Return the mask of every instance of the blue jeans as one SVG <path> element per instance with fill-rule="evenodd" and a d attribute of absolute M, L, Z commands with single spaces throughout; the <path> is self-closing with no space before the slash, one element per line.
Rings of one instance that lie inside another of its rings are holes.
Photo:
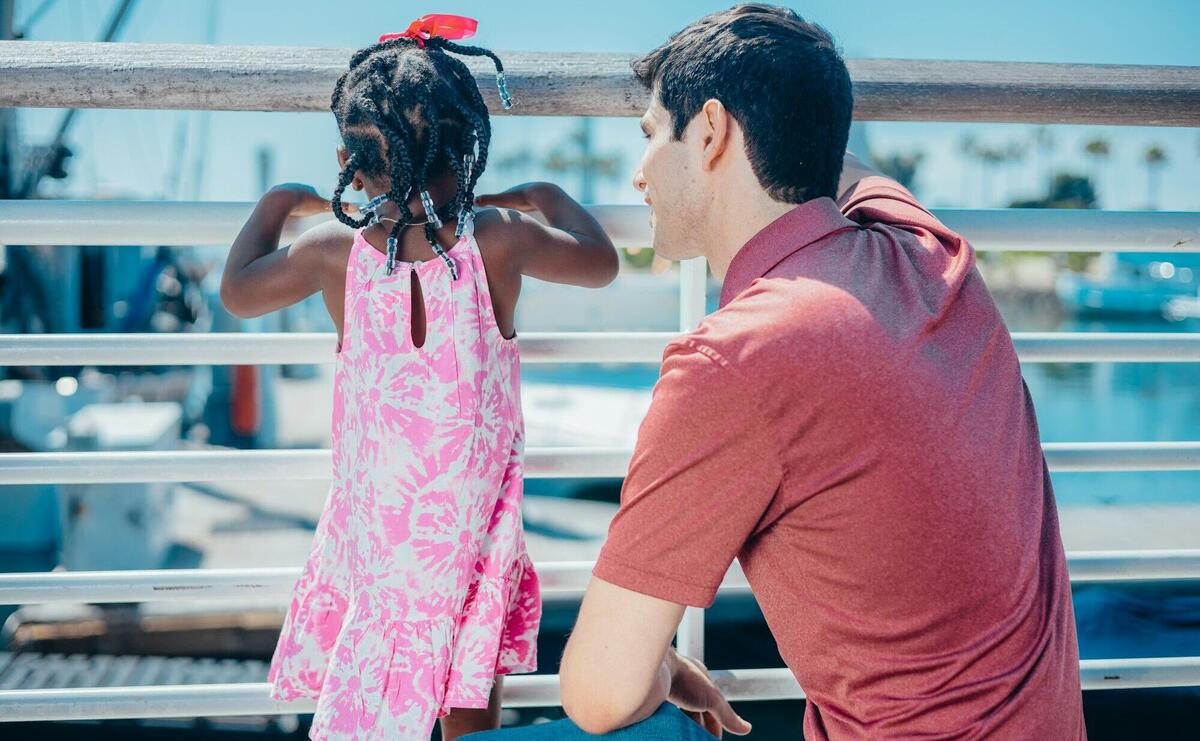
<path fill-rule="evenodd" d="M 568 719 L 543 724 L 470 734 L 463 737 L 464 741 L 521 741 L 525 740 L 582 741 L 589 739 L 607 739 L 611 741 L 714 741 L 715 737 L 685 715 L 672 704 L 664 703 L 652 716 L 636 724 L 604 735 L 595 735 L 584 732 Z"/>

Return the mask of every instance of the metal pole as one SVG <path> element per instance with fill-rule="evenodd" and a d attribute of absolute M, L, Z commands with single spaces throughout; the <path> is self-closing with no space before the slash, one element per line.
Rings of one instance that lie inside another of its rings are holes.
<path fill-rule="evenodd" d="M 175 201 L 96 201 L 76 200 L 26 201 L 0 200 L 0 232 L 9 243 L 35 243 L 41 245 L 163 245 L 168 246 L 229 245 L 254 206 L 253 202 Z M 1145 212 L 1051 209 L 934 209 L 932 213 L 951 229 L 965 236 L 978 251 L 1099 252 L 1200 252 L 1200 212 Z M 607 231 L 618 248 L 646 247 L 650 242 L 646 206 L 593 204 L 586 207 Z M 306 229 L 333 217 L 319 215 L 285 226 L 285 240 L 293 238 Z M 692 269 L 684 263 L 680 273 L 687 277 Z"/>
<path fill-rule="evenodd" d="M 64 140 L 79 112 L 79 108 L 69 108 L 61 120 L 55 136 L 41 158 L 31 169 L 23 186 L 19 197 L 28 198 L 32 196 L 60 150 L 64 147 Z M 111 42 L 116 37 L 134 4 L 135 0 L 121 0 L 120 4 L 114 11 L 100 39 L 101 42 Z"/>
<path fill-rule="evenodd" d="M 129 570 L 68 572 L 39 572 L 0 574 L 0 605 L 17 604 L 183 602 L 218 600 L 261 600 L 283 605 L 301 571 L 294 567 L 264 568 Z M 1200 580 L 1200 549 L 1069 551 L 1067 557 L 1071 583 Z M 577 600 L 582 598 L 595 564 L 590 561 L 538 561 L 536 565 L 543 593 L 549 600 Z M 719 588 L 720 594 L 744 594 L 750 591 L 742 570 L 735 564 L 725 576 Z"/>
<path fill-rule="evenodd" d="M 682 262 L 680 266 L 680 331 L 687 332 L 698 326 L 707 312 L 707 261 L 701 257 Z M 685 610 L 676 635 L 677 650 L 682 654 L 703 661 L 705 633 L 704 609 L 688 606 Z"/>
<path fill-rule="evenodd" d="M 173 717 L 204 717 L 312 713 L 315 700 L 284 702 L 271 700 L 267 683 L 222 684 L 15 690 L 0 691 L 0 721 L 41 721 Z M 1079 665 L 1084 690 L 1200 686 L 1200 657 L 1083 660 Z M 713 680 L 729 700 L 736 701 L 802 699 L 805 694 L 788 668 L 714 670 Z M 561 703 L 558 675 L 516 676 L 505 682 L 503 701 L 504 707 L 534 707 L 557 706 Z"/>
<path fill-rule="evenodd" d="M 15 193 L 17 135 L 16 130 L 16 109 L 4 108 L 0 110 L 0 198 L 6 199 L 12 198 Z M 13 23 L 15 0 L 0 0 L 0 40 L 10 40 L 14 38 Z"/>

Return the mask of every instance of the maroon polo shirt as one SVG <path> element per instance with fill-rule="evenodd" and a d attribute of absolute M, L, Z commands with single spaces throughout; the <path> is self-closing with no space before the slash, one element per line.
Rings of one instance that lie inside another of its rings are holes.
<path fill-rule="evenodd" d="M 707 607 L 733 558 L 739 559 L 781 652 L 809 699 L 804 731 L 807 739 L 959 738 L 1072 739 L 1084 738 L 1077 648 L 1069 583 L 1053 497 L 1034 414 L 1011 338 L 975 266 L 972 248 L 890 180 L 868 177 L 835 203 L 827 197 L 802 204 L 766 227 L 738 252 L 726 276 L 719 311 L 668 347 L 615 517 L 594 574 L 603 580 L 676 603 Z"/>

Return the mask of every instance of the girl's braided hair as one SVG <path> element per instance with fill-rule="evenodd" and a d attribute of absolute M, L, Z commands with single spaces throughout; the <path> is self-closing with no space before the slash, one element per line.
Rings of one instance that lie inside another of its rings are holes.
<path fill-rule="evenodd" d="M 508 106 L 501 59 L 486 49 L 461 45 L 436 36 L 422 40 L 406 37 L 391 38 L 358 51 L 351 59 L 348 70 L 338 78 L 330 104 L 349 155 L 332 198 L 332 214 L 353 229 L 370 225 L 370 216 L 357 220 L 342 211 L 342 195 L 357 171 L 377 177 L 387 174 L 390 186 L 386 197 L 400 208 L 401 216 L 388 235 L 390 248 L 415 217 L 407 203 L 412 194 L 426 192 L 430 181 L 453 170 L 457 186 L 453 199 L 425 215 L 424 235 L 439 256 L 445 255 L 435 236 L 441 221 L 460 220 L 469 216 L 476 184 L 486 166 L 491 134 L 489 114 L 474 77 L 462 61 L 450 55 L 487 56 L 495 65 L 502 94 Z"/>

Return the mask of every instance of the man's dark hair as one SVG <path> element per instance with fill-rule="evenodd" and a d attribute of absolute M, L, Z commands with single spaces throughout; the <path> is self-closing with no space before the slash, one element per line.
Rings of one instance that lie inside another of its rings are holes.
<path fill-rule="evenodd" d="M 849 130 L 853 101 L 850 76 L 829 32 L 788 9 L 761 3 L 746 3 L 701 18 L 672 36 L 667 42 L 632 65 L 637 79 L 656 93 L 659 100 L 672 117 L 674 139 L 680 139 L 689 123 L 708 99 L 719 99 L 743 130 L 748 158 L 760 183 L 774 200 L 798 204 L 822 196 L 835 197 Z"/>

